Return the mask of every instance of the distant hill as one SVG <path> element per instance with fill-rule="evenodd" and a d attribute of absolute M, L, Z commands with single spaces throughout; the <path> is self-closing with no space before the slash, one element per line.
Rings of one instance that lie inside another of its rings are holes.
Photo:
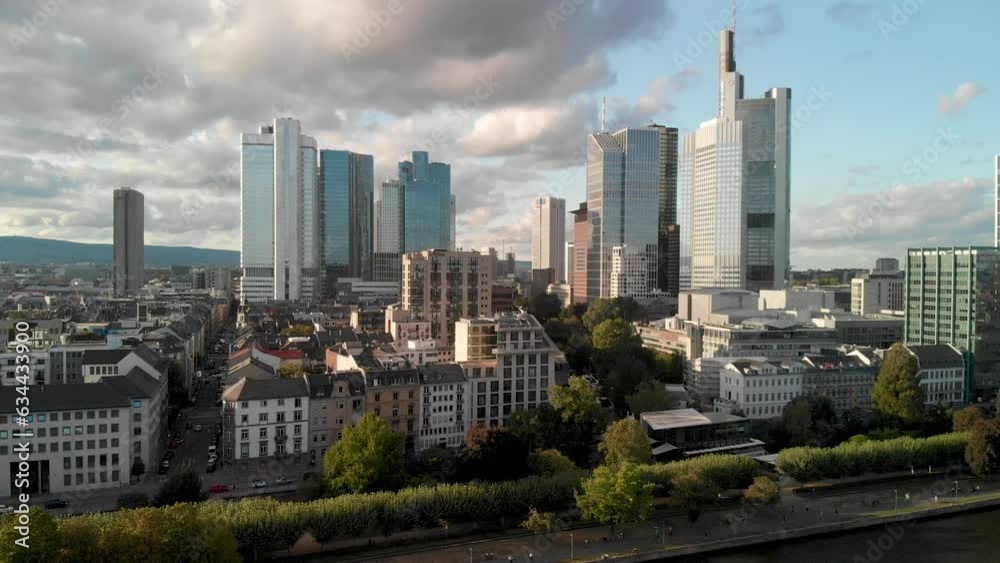
<path fill-rule="evenodd" d="M 26 264 L 61 264 L 84 263 L 111 264 L 113 257 L 112 244 L 102 244 L 79 243 L 60 240 L 15 236 L 0 236 L 0 262 L 12 262 Z M 223 266 L 239 266 L 239 252 L 227 250 L 197 248 L 184 246 L 163 246 L 145 245 L 144 262 L 148 266 L 190 265 Z"/>

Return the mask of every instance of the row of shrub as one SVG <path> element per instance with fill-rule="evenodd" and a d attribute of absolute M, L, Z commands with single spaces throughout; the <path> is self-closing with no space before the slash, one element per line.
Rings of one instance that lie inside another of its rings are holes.
<path fill-rule="evenodd" d="M 143 508 L 65 518 L 53 521 L 53 541 L 58 542 L 58 555 L 43 560 L 61 562 L 142 560 L 146 563 L 174 560 L 182 551 L 186 561 L 231 560 L 227 554 L 236 548 L 245 557 L 291 546 L 308 532 L 320 543 L 378 533 L 388 535 L 394 532 L 441 527 L 474 521 L 523 518 L 532 507 L 540 511 L 558 511 L 575 505 L 574 493 L 588 473 L 578 470 L 558 473 L 550 477 L 531 477 L 508 482 L 453 484 L 408 488 L 395 492 L 352 494 L 304 503 L 280 502 L 266 497 L 238 501 L 175 505 L 167 508 Z M 758 473 L 755 461 L 743 456 L 711 455 L 679 462 L 638 466 L 645 478 L 663 488 L 681 474 L 697 473 L 724 488 L 746 488 Z M 13 532 L 13 521 L 8 516 L 0 527 L 0 536 Z M 37 510 L 38 519 L 49 517 Z"/>
<path fill-rule="evenodd" d="M 952 433 L 922 438 L 903 437 L 880 441 L 875 440 L 846 442 L 831 448 L 801 447 L 784 449 L 778 455 L 777 468 L 783 473 L 803 483 L 823 478 L 837 478 L 859 476 L 868 473 L 885 473 L 932 466 L 939 467 L 962 462 L 968 439 L 967 433 Z"/>

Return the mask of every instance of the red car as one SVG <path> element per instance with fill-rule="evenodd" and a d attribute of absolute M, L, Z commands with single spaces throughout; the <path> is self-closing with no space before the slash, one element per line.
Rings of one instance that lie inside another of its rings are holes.
<path fill-rule="evenodd" d="M 215 484 L 209 487 L 209 493 L 222 493 L 230 491 L 228 485 Z"/>

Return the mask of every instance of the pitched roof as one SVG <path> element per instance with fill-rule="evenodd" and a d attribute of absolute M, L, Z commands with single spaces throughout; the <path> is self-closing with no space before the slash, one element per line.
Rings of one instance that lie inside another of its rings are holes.
<path fill-rule="evenodd" d="M 221 398 L 227 402 L 233 402 L 301 397 L 306 397 L 310 394 L 303 378 L 283 379 L 255 379 L 243 378 L 225 390 Z"/>
<path fill-rule="evenodd" d="M 955 348 L 949 345 L 911 345 L 907 347 L 917 359 L 920 369 L 935 369 L 951 367 L 964 367 L 964 361 L 960 352 Z"/>
<path fill-rule="evenodd" d="M 117 364 L 131 353 L 133 349 L 122 348 L 117 349 L 91 349 L 85 350 L 82 359 L 82 365 L 96 365 Z"/>
<path fill-rule="evenodd" d="M 123 395 L 130 398 L 150 398 L 155 396 L 160 383 L 147 374 L 141 368 L 135 368 L 125 375 L 101 377 L 100 381 L 108 385 L 113 389 Z"/>
<path fill-rule="evenodd" d="M 131 403 L 128 397 L 119 392 L 113 386 L 100 382 L 90 383 L 47 385 L 33 386 L 29 392 L 33 413 L 43 412 L 117 407 L 129 407 Z M 20 395 L 13 386 L 1 386 L 0 391 L 0 413 L 7 414 L 15 413 L 16 405 L 15 401 Z"/>
<path fill-rule="evenodd" d="M 427 384 L 458 383 L 464 383 L 468 381 L 463 369 L 460 365 L 452 363 L 436 363 L 419 366 L 418 369 L 422 383 Z"/>

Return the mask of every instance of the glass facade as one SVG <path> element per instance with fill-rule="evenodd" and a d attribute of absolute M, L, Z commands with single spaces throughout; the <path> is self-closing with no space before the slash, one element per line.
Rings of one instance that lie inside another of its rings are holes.
<path fill-rule="evenodd" d="M 424 151 L 413 151 L 412 161 L 400 162 L 398 166 L 399 176 L 398 180 L 405 192 L 404 205 L 404 252 L 415 252 L 428 249 L 449 249 L 452 240 L 451 201 L 451 176 L 450 165 L 428 161 L 428 154 Z"/>
<path fill-rule="evenodd" d="M 372 221 L 374 189 L 373 180 L 373 156 L 338 150 L 322 150 L 320 156 L 320 180 L 321 206 L 320 235 L 324 268 L 324 290 L 326 295 L 332 297 L 336 281 L 340 277 L 370 278 L 372 243 Z"/>

